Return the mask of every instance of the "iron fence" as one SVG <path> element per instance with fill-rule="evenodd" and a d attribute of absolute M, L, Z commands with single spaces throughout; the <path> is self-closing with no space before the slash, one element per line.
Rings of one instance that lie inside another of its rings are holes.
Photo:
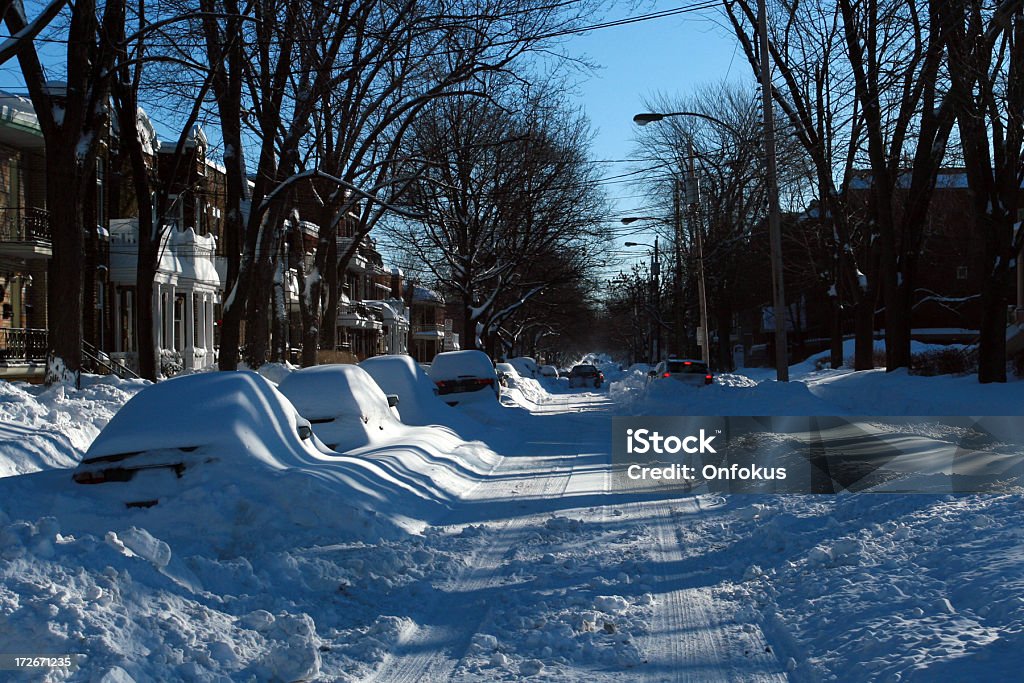
<path fill-rule="evenodd" d="M 21 328 L 0 328 L 0 362 L 14 363 L 45 362 L 47 347 L 47 330 L 43 329 Z"/>

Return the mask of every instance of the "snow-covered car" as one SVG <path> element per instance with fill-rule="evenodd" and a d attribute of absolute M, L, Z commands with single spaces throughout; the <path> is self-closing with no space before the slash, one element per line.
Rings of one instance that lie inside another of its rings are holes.
<path fill-rule="evenodd" d="M 558 370 L 555 366 L 549 365 L 541 365 L 539 371 L 540 376 L 548 378 L 557 378 L 559 375 Z"/>
<path fill-rule="evenodd" d="M 440 353 L 433 359 L 429 375 L 438 388 L 438 394 L 448 405 L 456 405 L 461 402 L 498 399 L 500 395 L 500 389 L 495 367 L 485 353 L 475 350 L 465 350 Z"/>
<path fill-rule="evenodd" d="M 508 361 L 516 370 L 520 376 L 533 379 L 536 379 L 539 374 L 539 367 L 535 359 L 528 357 L 513 358 Z"/>
<path fill-rule="evenodd" d="M 401 424 L 392 411 L 398 404 L 397 396 L 389 399 L 366 370 L 355 365 L 343 364 L 330 364 L 303 368 L 292 372 L 280 382 L 278 389 L 310 423 L 315 434 L 332 450 L 345 451 L 365 445 Z"/>
<path fill-rule="evenodd" d="M 398 396 L 402 422 L 409 425 L 445 424 L 451 421 L 453 410 L 438 397 L 438 388 L 419 364 L 407 355 L 383 355 L 372 357 L 360 362 L 359 366 L 366 371 L 386 394 Z"/>
<path fill-rule="evenodd" d="M 711 384 L 713 380 L 713 375 L 705 363 L 699 360 L 683 359 L 667 359 L 657 364 L 654 370 L 649 372 L 649 377 L 653 380 L 671 379 L 688 384 L 701 386 Z"/>
<path fill-rule="evenodd" d="M 146 387 L 129 400 L 113 417 L 96 438 L 71 477 L 79 484 L 117 483 L 123 487 L 116 492 L 129 507 L 150 507 L 177 488 L 178 481 L 205 465 L 223 462 L 234 468 L 247 459 L 256 459 L 276 470 L 321 458 L 327 450 L 315 437 L 311 425 L 268 380 L 252 371 L 202 373 L 175 378 Z"/>
<path fill-rule="evenodd" d="M 581 364 L 573 367 L 569 374 L 569 384 L 570 388 L 583 387 L 588 387 L 599 388 L 602 384 L 604 379 L 603 373 L 595 366 L 591 364 Z"/>
<path fill-rule="evenodd" d="M 514 386 L 517 381 L 522 378 L 511 363 L 497 363 L 495 367 L 501 386 L 507 387 Z"/>

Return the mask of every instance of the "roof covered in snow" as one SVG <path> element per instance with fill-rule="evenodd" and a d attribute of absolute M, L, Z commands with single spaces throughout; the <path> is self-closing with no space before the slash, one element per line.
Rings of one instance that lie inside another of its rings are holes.
<path fill-rule="evenodd" d="M 413 285 L 413 302 L 424 303 L 434 303 L 444 305 L 445 301 L 441 295 L 435 291 L 419 285 Z"/>

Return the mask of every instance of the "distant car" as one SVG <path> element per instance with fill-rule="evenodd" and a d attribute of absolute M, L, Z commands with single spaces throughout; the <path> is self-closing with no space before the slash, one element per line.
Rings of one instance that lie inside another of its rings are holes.
<path fill-rule="evenodd" d="M 448 405 L 456 405 L 462 402 L 496 399 L 500 398 L 500 388 L 497 373 L 493 364 L 484 352 L 473 350 L 465 350 L 440 353 L 434 357 L 429 374 L 431 380 L 438 386 L 438 394 Z"/>
<path fill-rule="evenodd" d="M 571 388 L 580 387 L 588 387 L 599 388 L 602 384 L 604 380 L 604 376 L 594 365 L 588 364 L 583 364 L 574 366 L 569 374 L 569 384 Z"/>
<path fill-rule="evenodd" d="M 705 363 L 697 360 L 683 359 L 668 359 L 658 363 L 654 370 L 649 372 L 649 377 L 655 380 L 670 379 L 693 385 L 708 385 L 713 383 L 713 375 Z"/>
<path fill-rule="evenodd" d="M 291 402 L 303 417 L 309 421 L 315 434 L 333 451 L 345 451 L 367 445 L 383 433 L 394 430 L 401 424 L 391 409 L 399 404 L 397 396 L 389 398 L 363 368 L 349 364 L 329 364 L 299 369 L 292 372 L 281 381 L 278 388 Z"/>
<path fill-rule="evenodd" d="M 539 373 L 542 377 L 554 378 L 558 377 L 558 371 L 556 367 L 551 365 L 541 365 Z"/>
<path fill-rule="evenodd" d="M 321 458 L 330 451 L 315 437 L 311 425 L 267 379 L 252 371 L 193 374 L 163 381 L 142 389 L 118 411 L 93 442 L 72 475 L 74 483 L 92 485 L 114 483 L 122 486 L 114 492 L 129 507 L 151 507 L 180 488 L 179 479 L 192 476 L 192 471 L 213 464 L 235 468 L 255 460 L 272 469 L 283 469 Z"/>
<path fill-rule="evenodd" d="M 516 357 L 508 361 L 516 370 L 521 377 L 535 379 L 539 374 L 539 367 L 536 361 L 530 357 Z"/>

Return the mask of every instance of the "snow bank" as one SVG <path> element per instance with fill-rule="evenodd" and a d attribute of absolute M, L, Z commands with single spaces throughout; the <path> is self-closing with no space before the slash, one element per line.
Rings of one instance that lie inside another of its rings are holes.
<path fill-rule="evenodd" d="M 114 414 L 130 397 L 149 383 L 142 380 L 127 381 L 116 378 L 83 374 L 80 391 L 62 383 L 49 387 L 0 381 L 0 478 L 47 469 L 74 467 L 93 440 Z"/>
<path fill-rule="evenodd" d="M 89 450 L 90 458 L 153 449 L 139 456 L 188 463 L 180 477 L 168 470 L 142 471 L 130 483 L 75 484 L 66 469 L 0 479 L 0 632 L 9 651 L 83 653 L 80 668 L 92 680 L 297 680 L 334 677 L 383 655 L 380 645 L 399 635 L 374 608 L 400 590 L 412 597 L 422 581 L 439 581 L 460 560 L 455 552 L 424 548 L 422 533 L 487 476 L 501 458 L 481 443 L 466 442 L 448 429 L 397 426 L 397 438 L 353 450 L 354 457 L 326 454 L 298 435 L 296 409 L 266 380 L 252 372 L 195 374 L 149 386 L 121 408 Z M 65 411 L 67 440 L 56 448 L 62 462 L 78 462 L 73 444 L 91 441 L 95 428 L 83 403 L 81 411 Z M 40 409 L 61 402 L 48 396 L 39 401 L 23 388 L 0 384 L 11 399 L 4 404 L 8 415 L 21 415 L 25 421 L 48 418 Z M 117 390 L 105 405 L 112 411 L 139 387 L 113 379 L 106 389 L 84 389 L 73 398 Z M 125 507 L 126 499 L 160 498 L 152 507 Z M 360 623 L 375 623 L 360 637 Z M 67 677 L 55 670 L 53 680 Z"/>
<path fill-rule="evenodd" d="M 741 621 L 756 623 L 805 678 L 820 680 L 1011 680 L 1019 676 L 1019 653 L 1024 644 L 1024 603 L 1018 597 L 1024 589 L 1024 559 L 1020 555 L 1018 512 L 1023 491 L 1008 496 L 815 496 L 734 497 L 733 510 L 696 523 L 695 533 L 711 530 L 704 523 L 726 527 L 723 574 L 736 582 L 732 591 Z"/>
<path fill-rule="evenodd" d="M 980 385 L 975 375 L 912 376 L 904 369 L 888 373 L 883 369 L 855 372 L 849 368 L 818 370 L 819 363 L 829 357 L 827 351 L 791 367 L 789 383 L 776 382 L 774 369 L 753 368 L 715 375 L 713 385 L 696 387 L 648 379 L 643 366 L 633 367 L 609 387 L 609 394 L 624 414 L 643 415 L 954 415 L 1015 415 L 1024 411 L 1024 383 L 1012 377 L 1007 383 Z M 943 348 L 914 342 L 914 353 Z M 847 342 L 845 349 L 852 355 L 852 342 Z"/>

